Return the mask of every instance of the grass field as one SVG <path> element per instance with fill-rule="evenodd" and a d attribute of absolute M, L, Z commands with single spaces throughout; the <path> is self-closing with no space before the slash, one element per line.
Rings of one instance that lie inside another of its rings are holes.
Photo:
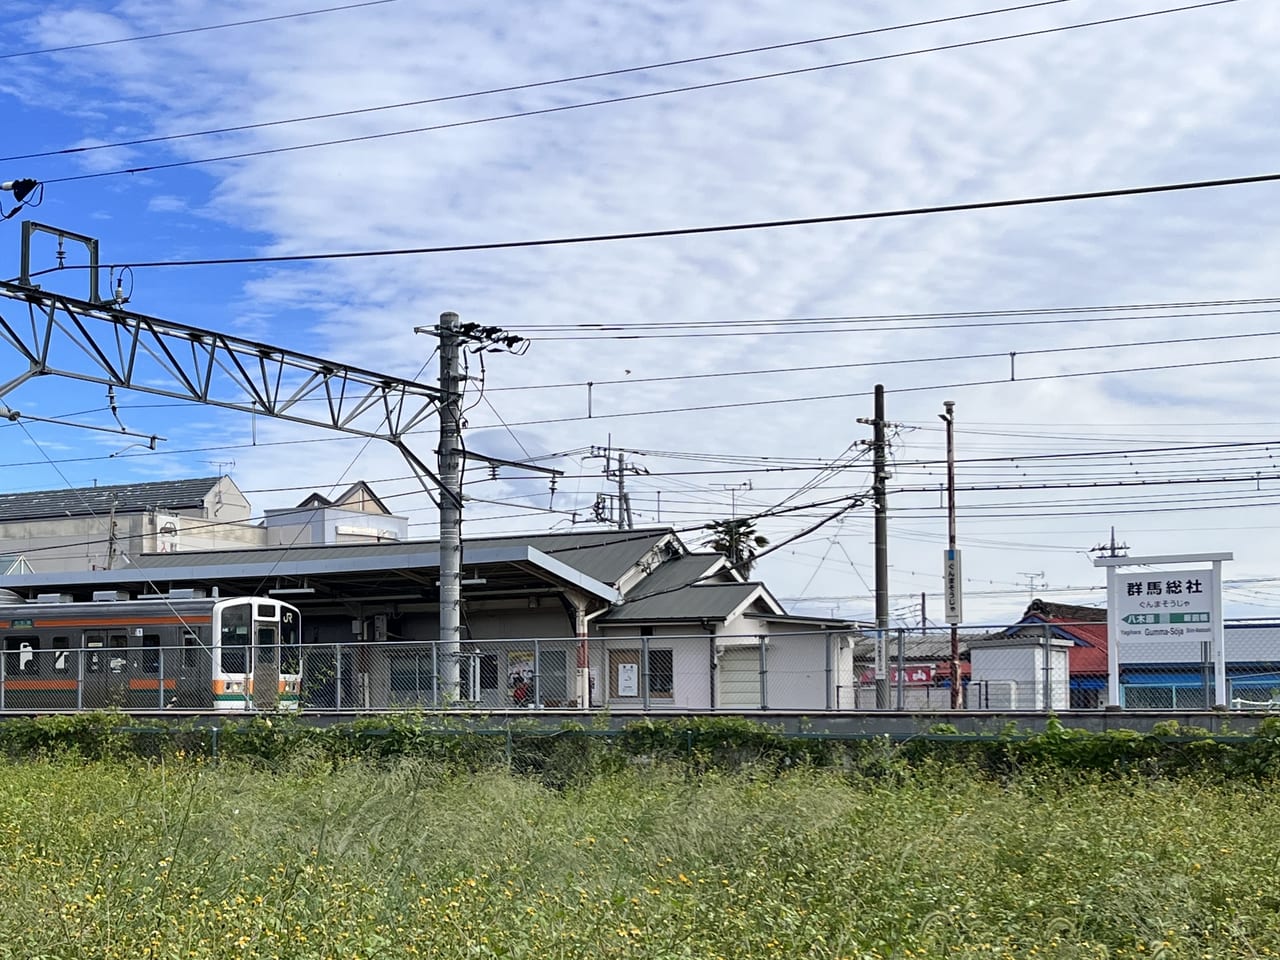
<path fill-rule="evenodd" d="M 382 769 L 359 765 L 267 771 L 236 765 L 67 762 L 0 764 L 0 958 L 380 957 L 693 958 L 892 957 L 1254 957 L 1280 954 L 1280 799 L 1269 787 L 1152 781 L 1023 780 L 1001 785 L 953 772 L 919 773 L 904 783 L 852 783 L 829 771 L 756 778 L 651 770 L 604 777 L 577 791 L 558 792 L 507 774 L 448 775 L 413 761 Z"/>

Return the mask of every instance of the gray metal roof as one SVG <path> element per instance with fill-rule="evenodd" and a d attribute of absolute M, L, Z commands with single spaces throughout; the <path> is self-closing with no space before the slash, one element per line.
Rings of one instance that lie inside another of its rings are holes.
<path fill-rule="evenodd" d="M 689 585 L 707 575 L 725 559 L 721 554 L 702 552 L 688 554 L 670 559 L 662 563 L 632 589 L 628 592 L 632 595 L 638 597 L 673 588 Z M 733 579 L 731 574 L 725 573 L 723 577 L 726 582 Z"/>
<path fill-rule="evenodd" d="M 16 521 L 71 516 L 107 516 L 114 509 L 117 514 L 136 512 L 151 508 L 188 509 L 202 507 L 209 492 L 219 483 L 220 476 L 191 479 L 162 481 L 0 494 L 0 521 Z"/>
<path fill-rule="evenodd" d="M 639 599 L 625 602 L 600 618 L 597 623 L 627 623 L 669 621 L 723 620 L 731 616 L 763 589 L 759 583 L 739 583 L 719 584 L 708 583 L 685 586 L 659 595 L 647 596 L 638 592 Z"/>
<path fill-rule="evenodd" d="M 647 554 L 665 540 L 678 544 L 671 528 L 650 528 L 646 529 L 540 534 L 506 537 L 467 539 L 464 544 L 464 553 L 473 544 L 482 543 L 488 546 L 527 544 L 606 583 L 615 584 Z M 682 547 L 675 546 L 672 553 L 683 553 Z"/>
<path fill-rule="evenodd" d="M 642 531 L 599 531 L 561 534 L 557 533 L 491 537 L 467 537 L 463 544 L 463 566 L 472 563 L 481 552 L 530 548 L 600 582 L 613 585 L 656 545 L 673 535 L 669 529 L 653 529 Z M 203 566 L 266 565 L 330 559 L 339 565 L 400 556 L 408 550 L 435 555 L 438 551 L 438 540 L 393 542 L 373 544 L 343 544 L 296 547 L 275 547 L 214 551 L 184 551 L 162 554 L 144 554 L 134 559 L 137 569 L 155 570 Z"/>
<path fill-rule="evenodd" d="M 110 570 L 66 571 L 0 576 L 0 584 L 9 589 L 30 592 L 61 589 L 83 592 L 95 587 L 119 586 L 158 592 L 161 585 L 217 587 L 224 592 L 251 594 L 285 588 L 317 596 L 343 596 L 353 600 L 379 595 L 412 593 L 425 598 L 434 597 L 439 559 L 438 544 L 408 542 L 143 555 L 138 562 Z M 539 586 L 571 585 L 610 603 L 619 600 L 617 589 L 527 545 L 472 545 L 467 554 L 463 575 L 477 581 L 471 595 L 500 596 L 513 591 L 522 595 Z"/>

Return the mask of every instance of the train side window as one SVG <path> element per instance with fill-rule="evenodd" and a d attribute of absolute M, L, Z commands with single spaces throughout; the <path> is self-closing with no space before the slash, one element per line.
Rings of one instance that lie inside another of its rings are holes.
<path fill-rule="evenodd" d="M 70 638 L 63 636 L 53 637 L 51 644 L 53 671 L 57 673 L 66 673 L 71 672 L 70 657 L 69 659 Z"/>
<path fill-rule="evenodd" d="M 5 638 L 5 674 L 8 678 L 20 675 L 27 676 L 39 676 L 39 662 L 37 655 L 40 645 L 38 636 L 10 636 Z"/>
<path fill-rule="evenodd" d="M 160 649 L 160 636 L 156 634 L 145 634 L 142 639 L 142 668 L 145 673 L 152 674 L 159 674 L 161 658 Z"/>
<path fill-rule="evenodd" d="M 86 633 L 84 637 L 85 653 L 85 672 L 89 674 L 96 674 L 102 672 L 104 663 L 104 655 L 101 650 L 105 647 L 105 636 L 97 633 Z"/>

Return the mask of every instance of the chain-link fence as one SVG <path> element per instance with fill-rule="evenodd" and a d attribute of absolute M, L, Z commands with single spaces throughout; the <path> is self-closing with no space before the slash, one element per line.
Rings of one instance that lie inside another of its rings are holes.
<path fill-rule="evenodd" d="M 315 712 L 439 710 L 499 711 L 750 712 L 888 711 L 934 713 L 952 710 L 1037 713 L 1101 709 L 1113 702 L 1130 710 L 1202 710 L 1223 703 L 1236 710 L 1280 710 L 1280 622 L 1227 622 L 1221 654 L 1199 639 L 1145 632 L 1109 648 L 1106 621 L 1077 619 L 962 628 L 953 639 L 949 628 L 741 633 L 648 631 L 604 637 L 543 637 L 497 640 L 312 643 L 280 649 L 278 661 L 242 664 L 196 643 L 165 647 L 153 635 L 79 642 L 77 637 L 6 636 L 0 666 L 0 711 L 77 710 L 81 709 L 192 710 L 300 709 Z M 953 672 L 960 682 L 953 698 Z"/>

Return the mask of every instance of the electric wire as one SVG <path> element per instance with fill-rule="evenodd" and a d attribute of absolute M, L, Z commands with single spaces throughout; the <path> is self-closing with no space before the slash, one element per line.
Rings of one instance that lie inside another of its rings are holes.
<path fill-rule="evenodd" d="M 1001 385 L 1073 379 L 1088 377 L 1213 367 L 1280 360 L 1280 354 L 1267 356 L 1195 361 L 1176 364 L 1162 364 L 1038 375 L 1019 376 L 1015 379 L 1007 378 L 964 381 L 887 389 L 886 393 L 895 394 Z M 771 398 L 645 410 L 636 410 L 612 413 L 600 412 L 580 416 L 536 419 L 511 423 L 511 427 L 647 416 L 668 415 L 676 413 L 699 412 L 856 398 L 871 396 L 874 391 L 856 391 L 800 397 Z"/>
<path fill-rule="evenodd" d="M 951 16 L 800 40 L 593 72 L 546 80 L 517 83 L 474 91 L 282 119 L 89 145 L 72 147 L 1 157 L 0 162 L 41 158 L 196 138 L 438 104 L 507 93 L 520 92 L 553 86 L 669 68 L 881 34 L 913 28 L 931 26 L 1072 2 L 1077 0 L 1042 0 L 1035 2 Z M 49 50 L 0 55 L 2 59 L 101 45 L 87 44 Z M 138 37 L 130 39 L 150 39 L 154 37 Z M 243 21 L 250 24 L 263 21 Z"/>
<path fill-rule="evenodd" d="M 375 250 L 164 260 L 123 263 L 99 264 L 96 269 L 153 268 L 313 262 L 513 249 L 528 249 L 633 240 L 696 236 L 794 227 L 856 222 L 950 213 L 1012 208 L 1201 190 L 1232 186 L 1255 185 L 1280 181 L 1280 173 L 1264 174 L 1027 197 L 914 207 L 855 213 L 689 227 L 537 239 Z M 90 269 L 90 264 L 67 264 L 30 274 L 32 278 L 54 271 Z"/>
<path fill-rule="evenodd" d="M 358 2 L 332 7 L 196 27 L 186 28 L 108 40 L 92 41 L 47 48 L 7 53 L 0 53 L 0 61 L 81 50 L 206 32 L 243 26 L 256 25 L 392 3 L 397 0 L 364 0 Z"/>
<path fill-rule="evenodd" d="M 822 71 L 1041 36 L 1090 27 L 1108 25 L 1235 3 L 1241 0 L 1205 0 L 1200 3 L 1047 28 L 807 67 L 795 68 L 767 73 L 579 102 L 372 134 L 356 135 L 306 143 L 239 151 L 233 153 L 44 179 L 45 184 L 65 183 L 204 165 L 221 162 L 254 158 L 468 127 L 493 122 L 556 114 L 587 108 L 647 100 L 661 97 L 814 73 Z"/>

